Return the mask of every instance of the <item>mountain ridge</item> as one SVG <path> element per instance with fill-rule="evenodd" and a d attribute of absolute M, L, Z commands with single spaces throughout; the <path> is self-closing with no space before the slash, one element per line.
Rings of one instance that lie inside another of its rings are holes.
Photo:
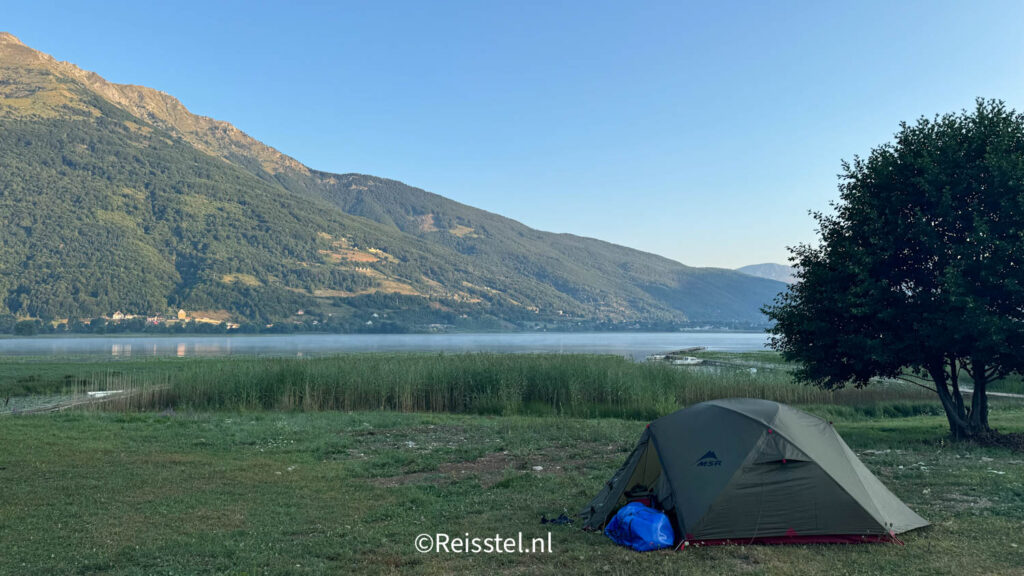
<path fill-rule="evenodd" d="M 374 309 L 447 324 L 462 318 L 486 317 L 506 328 L 525 324 L 612 323 L 761 322 L 759 307 L 781 289 L 781 284 L 751 281 L 734 271 L 688 267 L 672 260 L 591 238 L 536 230 L 515 221 L 394 180 L 361 174 L 334 174 L 313 169 L 259 141 L 226 122 L 193 114 L 170 94 L 140 86 L 115 83 L 27 47 L 12 35 L 0 33 L 0 116 L 5 133 L 6 162 L 36 180 L 5 180 L 4 196 L 26 187 L 59 205 L 66 197 L 30 184 L 38 180 L 75 188 L 94 212 L 65 214 L 79 226 L 99 226 L 107 234 L 129 234 L 138 252 L 173 264 L 160 282 L 147 306 L 158 307 L 157 291 L 167 293 L 166 306 L 186 305 L 222 308 L 238 319 L 269 321 L 291 318 L 286 309 L 305 305 L 321 317 L 355 317 L 371 307 L 363 300 L 375 299 Z M 67 281 L 69 294 L 51 299 L 64 303 L 39 305 L 40 280 L 26 281 L 25 261 L 7 260 L 15 286 L 0 285 L 0 295 L 11 312 L 31 316 L 34 305 L 50 314 L 68 312 L 83 301 L 81 281 L 53 262 L 52 275 Z M 282 302 L 270 313 L 239 302 L 246 289 L 266 291 Z M 133 210 L 108 210 L 127 204 L 113 183 L 134 191 Z M 224 225 L 254 231 L 224 240 Z M 265 241 L 270 237 L 289 247 L 287 259 Z M 322 229 L 297 231 L 303 221 L 319 222 Z M 223 165 L 223 169 L 195 157 L 190 148 Z M 13 244 L 40 247 L 12 232 Z M 263 213 L 276 213 L 284 224 L 268 220 Z M 180 266 L 182 257 L 194 259 L 191 268 Z M 246 262 L 237 255 L 247 254 L 261 262 Z M 43 237 L 61 234 L 44 226 Z M 137 169 L 144 163 L 153 168 L 146 174 Z M 105 181 L 94 178 L 96 171 L 107 173 Z M 281 238 L 285 230 L 299 238 Z M 265 220 L 250 219 L 258 211 Z"/>
<path fill-rule="evenodd" d="M 145 86 L 110 82 L 95 72 L 84 70 L 72 63 L 58 60 L 51 56 L 27 46 L 12 34 L 0 31 L 0 57 L 20 57 L 25 65 L 34 59 L 45 69 L 72 77 L 80 81 L 87 87 L 137 117 L 155 123 L 163 128 L 172 130 L 200 149 L 229 161 L 230 154 L 243 152 L 256 155 L 265 162 L 266 167 L 281 171 L 287 169 L 308 173 L 309 169 L 300 162 L 255 139 L 228 122 L 192 113 L 180 100 L 166 92 Z"/>
<path fill-rule="evenodd" d="M 796 269 L 791 266 L 774 263 L 762 263 L 760 264 L 748 265 L 736 269 L 737 271 L 757 277 L 775 280 L 788 284 L 792 284 L 797 281 L 796 274 Z"/>

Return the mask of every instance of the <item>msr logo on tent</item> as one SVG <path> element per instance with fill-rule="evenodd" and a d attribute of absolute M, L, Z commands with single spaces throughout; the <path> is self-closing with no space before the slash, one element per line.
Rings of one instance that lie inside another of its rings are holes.
<path fill-rule="evenodd" d="M 696 465 L 702 467 L 710 467 L 721 466 L 722 462 L 718 458 L 714 452 L 709 450 L 697 461 Z"/>

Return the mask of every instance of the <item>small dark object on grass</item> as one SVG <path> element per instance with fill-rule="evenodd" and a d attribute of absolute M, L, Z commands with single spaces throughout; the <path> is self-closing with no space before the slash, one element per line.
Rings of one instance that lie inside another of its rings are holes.
<path fill-rule="evenodd" d="M 571 524 L 575 521 L 564 513 L 554 519 L 548 519 L 546 515 L 542 515 L 541 524 L 567 525 Z"/>

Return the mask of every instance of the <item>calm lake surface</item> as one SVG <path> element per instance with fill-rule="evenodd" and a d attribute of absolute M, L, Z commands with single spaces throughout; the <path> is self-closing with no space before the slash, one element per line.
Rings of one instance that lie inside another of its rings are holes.
<path fill-rule="evenodd" d="M 765 333 L 727 332 L 681 332 L 677 333 L 534 333 L 375 335 L 337 335 L 315 334 L 269 336 L 65 337 L 43 337 L 0 339 L 0 356 L 107 356 L 111 357 L 170 356 L 188 357 L 199 356 L 253 355 L 306 356 L 363 352 L 428 352 L 451 353 L 476 352 L 613 354 L 641 359 L 646 355 L 697 346 L 720 351 L 763 351 L 767 338 Z"/>

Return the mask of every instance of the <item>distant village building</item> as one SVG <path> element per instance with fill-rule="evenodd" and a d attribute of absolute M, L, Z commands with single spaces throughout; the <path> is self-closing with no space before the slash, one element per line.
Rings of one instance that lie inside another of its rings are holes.
<path fill-rule="evenodd" d="M 304 310 L 303 309 L 299 309 L 295 314 L 300 316 L 305 314 Z"/>
<path fill-rule="evenodd" d="M 124 320 L 125 318 L 125 313 L 124 315 L 121 311 L 117 311 L 112 315 L 111 319 L 114 320 Z"/>
<path fill-rule="evenodd" d="M 188 316 L 185 310 L 184 309 L 180 309 L 177 313 L 177 318 L 180 320 L 186 320 Z"/>

